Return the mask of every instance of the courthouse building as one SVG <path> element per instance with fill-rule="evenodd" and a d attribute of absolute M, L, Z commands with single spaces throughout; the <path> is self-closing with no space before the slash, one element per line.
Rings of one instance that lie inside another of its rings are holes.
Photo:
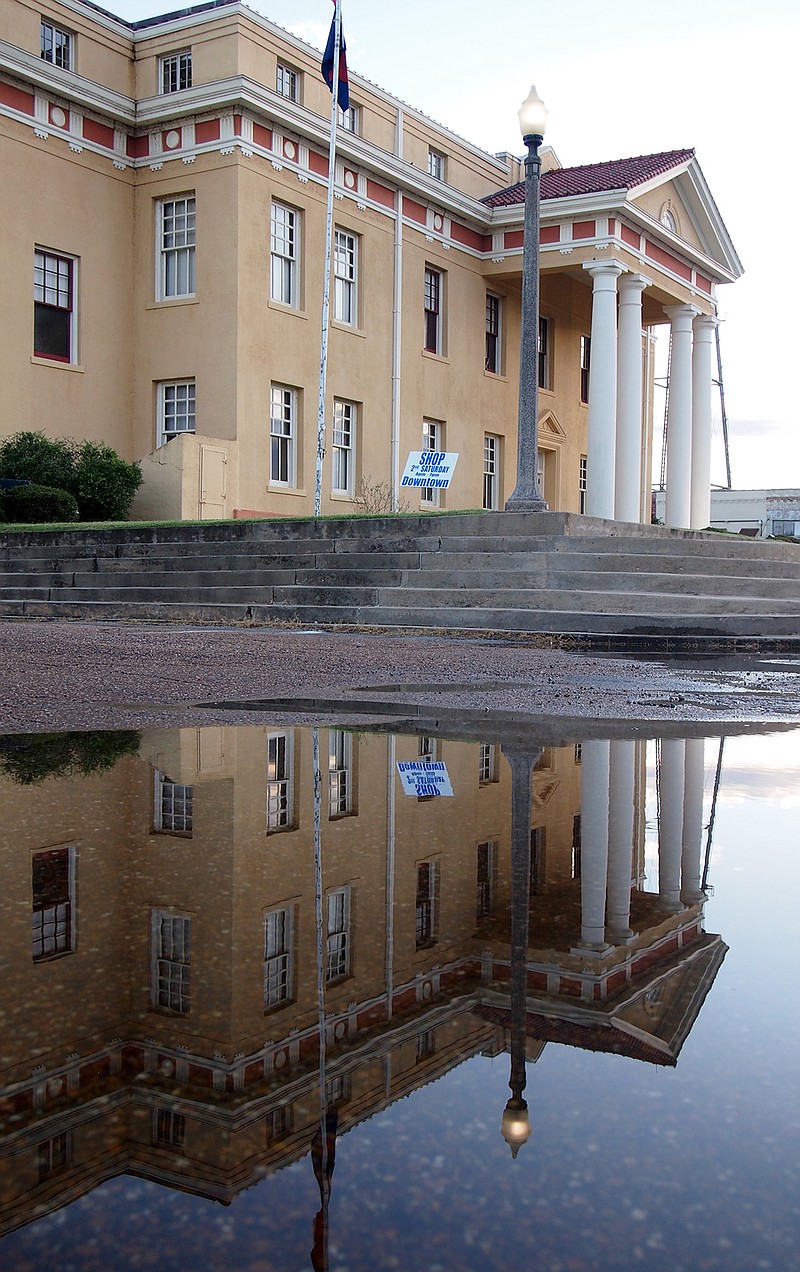
<path fill-rule="evenodd" d="M 131 24 L 80 0 L 0 0 L 0 141 L 6 298 L 0 323 L 6 370 L 0 436 L 26 429 L 104 441 L 141 466 L 145 477 L 132 512 L 138 518 L 218 518 L 307 515 L 313 511 L 331 98 L 315 50 L 235 0 L 222 0 Z M 383 489 L 398 504 L 400 474 L 410 451 L 428 448 L 460 455 L 451 488 L 415 490 L 409 509 L 502 508 L 515 483 L 524 186 L 520 159 L 484 152 L 350 70 L 351 108 L 340 119 L 335 176 L 333 278 L 322 511 L 346 513 L 363 490 Z M 676 526 L 707 525 L 712 346 L 717 287 L 738 277 L 742 268 L 691 149 L 680 150 L 564 169 L 546 149 L 542 193 L 539 448 L 540 485 L 551 508 L 631 521 L 649 520 L 654 326 L 672 323 L 667 521 Z"/>

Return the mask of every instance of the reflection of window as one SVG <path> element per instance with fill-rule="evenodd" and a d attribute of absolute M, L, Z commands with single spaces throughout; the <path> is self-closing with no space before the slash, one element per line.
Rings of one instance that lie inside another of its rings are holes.
<path fill-rule="evenodd" d="M 289 733 L 276 733 L 268 735 L 267 745 L 267 833 L 293 828 L 293 735 Z"/>
<path fill-rule="evenodd" d="M 436 862 L 422 862 L 417 867 L 416 906 L 416 949 L 431 947 L 436 941 Z"/>
<path fill-rule="evenodd" d="M 155 774 L 154 807 L 154 829 L 159 832 L 169 833 L 191 837 L 193 826 L 193 786 L 174 782 L 165 774 L 156 769 Z"/>
<path fill-rule="evenodd" d="M 192 55 L 189 49 L 184 51 L 166 56 L 161 59 L 161 92 L 165 94 L 183 90 L 192 87 Z"/>
<path fill-rule="evenodd" d="M 437 756 L 437 739 L 429 735 L 420 735 L 418 739 L 418 758 L 428 761 L 435 761 Z"/>
<path fill-rule="evenodd" d="M 293 998 L 293 907 L 285 907 L 270 911 L 264 915 L 264 1006 L 268 1009 L 290 1002 Z"/>
<path fill-rule="evenodd" d="M 34 256 L 34 355 L 68 363 L 75 361 L 75 271 L 76 263 L 74 259 L 37 249 Z"/>
<path fill-rule="evenodd" d="M 326 1085 L 326 1101 L 328 1106 L 338 1105 L 349 1101 L 351 1097 L 351 1079 L 349 1074 L 342 1074 L 334 1077 L 329 1080 Z"/>
<path fill-rule="evenodd" d="M 350 887 L 344 887 L 328 894 L 327 901 L 327 964 L 326 979 L 328 983 L 347 976 L 350 970 Z"/>
<path fill-rule="evenodd" d="M 155 1008 L 179 1014 L 188 1014 L 190 1010 L 191 968 L 191 917 L 154 910 L 152 916 L 151 1002 Z"/>
<path fill-rule="evenodd" d="M 266 1128 L 267 1144 L 286 1138 L 292 1131 L 292 1104 L 282 1104 L 268 1111 L 266 1118 Z"/>
<path fill-rule="evenodd" d="M 352 735 L 342 730 L 329 730 L 329 818 L 336 818 L 349 814 L 353 807 L 353 790 Z"/>
<path fill-rule="evenodd" d="M 74 853 L 67 847 L 34 854 L 32 861 L 32 955 L 34 963 L 74 952 Z"/>
<path fill-rule="evenodd" d="M 582 763 L 582 743 L 576 743 L 574 747 L 574 762 L 577 766 Z"/>
<path fill-rule="evenodd" d="M 486 785 L 497 781 L 497 757 L 495 744 L 481 743 L 479 753 L 479 785 Z"/>
<path fill-rule="evenodd" d="M 544 827 L 538 827 L 531 830 L 530 843 L 531 863 L 530 892 L 531 896 L 541 895 L 545 889 L 545 864 L 546 832 Z"/>
<path fill-rule="evenodd" d="M 153 1120 L 153 1144 L 157 1146 L 166 1146 L 174 1148 L 183 1148 L 185 1143 L 185 1135 L 186 1123 L 185 1116 L 171 1109 L 155 1109 Z"/>
<path fill-rule="evenodd" d="M 71 34 L 42 19 L 40 29 L 40 55 L 43 60 L 63 69 L 72 69 L 72 38 Z"/>
<path fill-rule="evenodd" d="M 487 917 L 492 913 L 493 905 L 493 887 L 496 847 L 496 841 L 488 841 L 477 844 L 477 891 L 476 918 L 481 919 Z"/>
<path fill-rule="evenodd" d="M 64 1131 L 37 1145 L 38 1177 L 41 1182 L 64 1170 L 71 1164 L 72 1152 L 71 1132 Z"/>
<path fill-rule="evenodd" d="M 582 818 L 580 813 L 573 816 L 572 848 L 571 857 L 571 879 L 581 879 L 581 852 Z"/>
<path fill-rule="evenodd" d="M 419 1063 L 434 1055 L 436 1050 L 435 1043 L 435 1029 L 429 1029 L 417 1035 L 416 1042 L 416 1063 Z"/>

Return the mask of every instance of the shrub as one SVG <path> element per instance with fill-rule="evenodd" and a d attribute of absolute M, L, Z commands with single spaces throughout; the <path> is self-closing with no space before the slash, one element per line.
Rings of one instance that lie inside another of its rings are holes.
<path fill-rule="evenodd" d="M 79 520 L 79 511 L 76 499 L 69 491 L 31 483 L 5 492 L 3 500 L 3 510 L 6 522 L 14 524 L 44 524 L 56 522 L 73 522 Z"/>
<path fill-rule="evenodd" d="M 0 443 L 0 477 L 26 479 L 41 486 L 72 491 L 74 487 L 76 460 L 76 449 L 74 443 L 65 439 L 52 439 L 39 432 L 20 432 Z"/>
<path fill-rule="evenodd" d="M 108 445 L 87 441 L 82 442 L 76 456 L 75 480 L 72 489 L 77 500 L 81 521 L 114 521 L 127 519 L 132 500 L 143 479 L 139 464 L 126 462 Z"/>
<path fill-rule="evenodd" d="M 13 735 L 0 738 L 0 772 L 21 785 L 37 785 L 49 777 L 87 776 L 92 773 L 110 770 L 122 756 L 136 754 L 139 750 L 140 736 L 137 732 L 117 730 L 31 735 Z"/>

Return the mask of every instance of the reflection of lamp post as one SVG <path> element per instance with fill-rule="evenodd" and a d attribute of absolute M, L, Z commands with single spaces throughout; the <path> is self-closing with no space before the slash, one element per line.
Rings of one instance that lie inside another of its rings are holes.
<path fill-rule="evenodd" d="M 502 1133 L 515 1159 L 521 1147 L 530 1138 L 531 1130 L 527 1104 L 523 1097 L 526 1081 L 525 1054 L 527 1003 L 527 973 L 531 864 L 531 821 L 532 805 L 531 780 L 533 768 L 541 755 L 541 749 L 519 750 L 503 748 L 511 768 L 512 785 L 511 862 L 511 1071 L 509 1084 L 512 1094 L 503 1113 Z"/>
<path fill-rule="evenodd" d="M 539 150 L 543 140 L 547 111 L 533 86 L 519 113 L 520 125 L 527 151 L 525 162 L 525 199 L 521 311 L 519 405 L 517 451 L 517 486 L 504 506 L 508 511 L 541 512 L 547 510 L 547 504 L 537 488 L 538 441 L 539 259 L 540 185 L 541 160 Z"/>

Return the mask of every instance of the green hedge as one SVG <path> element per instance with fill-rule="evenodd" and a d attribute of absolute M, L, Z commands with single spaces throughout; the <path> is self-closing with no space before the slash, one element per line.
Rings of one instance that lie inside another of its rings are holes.
<path fill-rule="evenodd" d="M 77 515 L 32 516 L 26 519 L 33 523 L 48 521 L 118 521 L 127 519 L 132 500 L 142 481 L 142 475 L 138 464 L 125 461 L 109 446 L 87 440 L 80 443 L 67 439 L 52 439 L 40 432 L 20 432 L 0 443 L 0 477 L 25 479 L 38 486 L 69 492 L 77 506 Z M 27 518 L 6 513 L 6 520 L 19 523 Z M 11 492 L 6 493 L 6 509 Z"/>
<path fill-rule="evenodd" d="M 57 522 L 77 522 L 79 518 L 79 507 L 75 498 L 69 491 L 31 483 L 4 492 L 0 512 L 6 521 L 12 524 L 45 524 Z"/>

